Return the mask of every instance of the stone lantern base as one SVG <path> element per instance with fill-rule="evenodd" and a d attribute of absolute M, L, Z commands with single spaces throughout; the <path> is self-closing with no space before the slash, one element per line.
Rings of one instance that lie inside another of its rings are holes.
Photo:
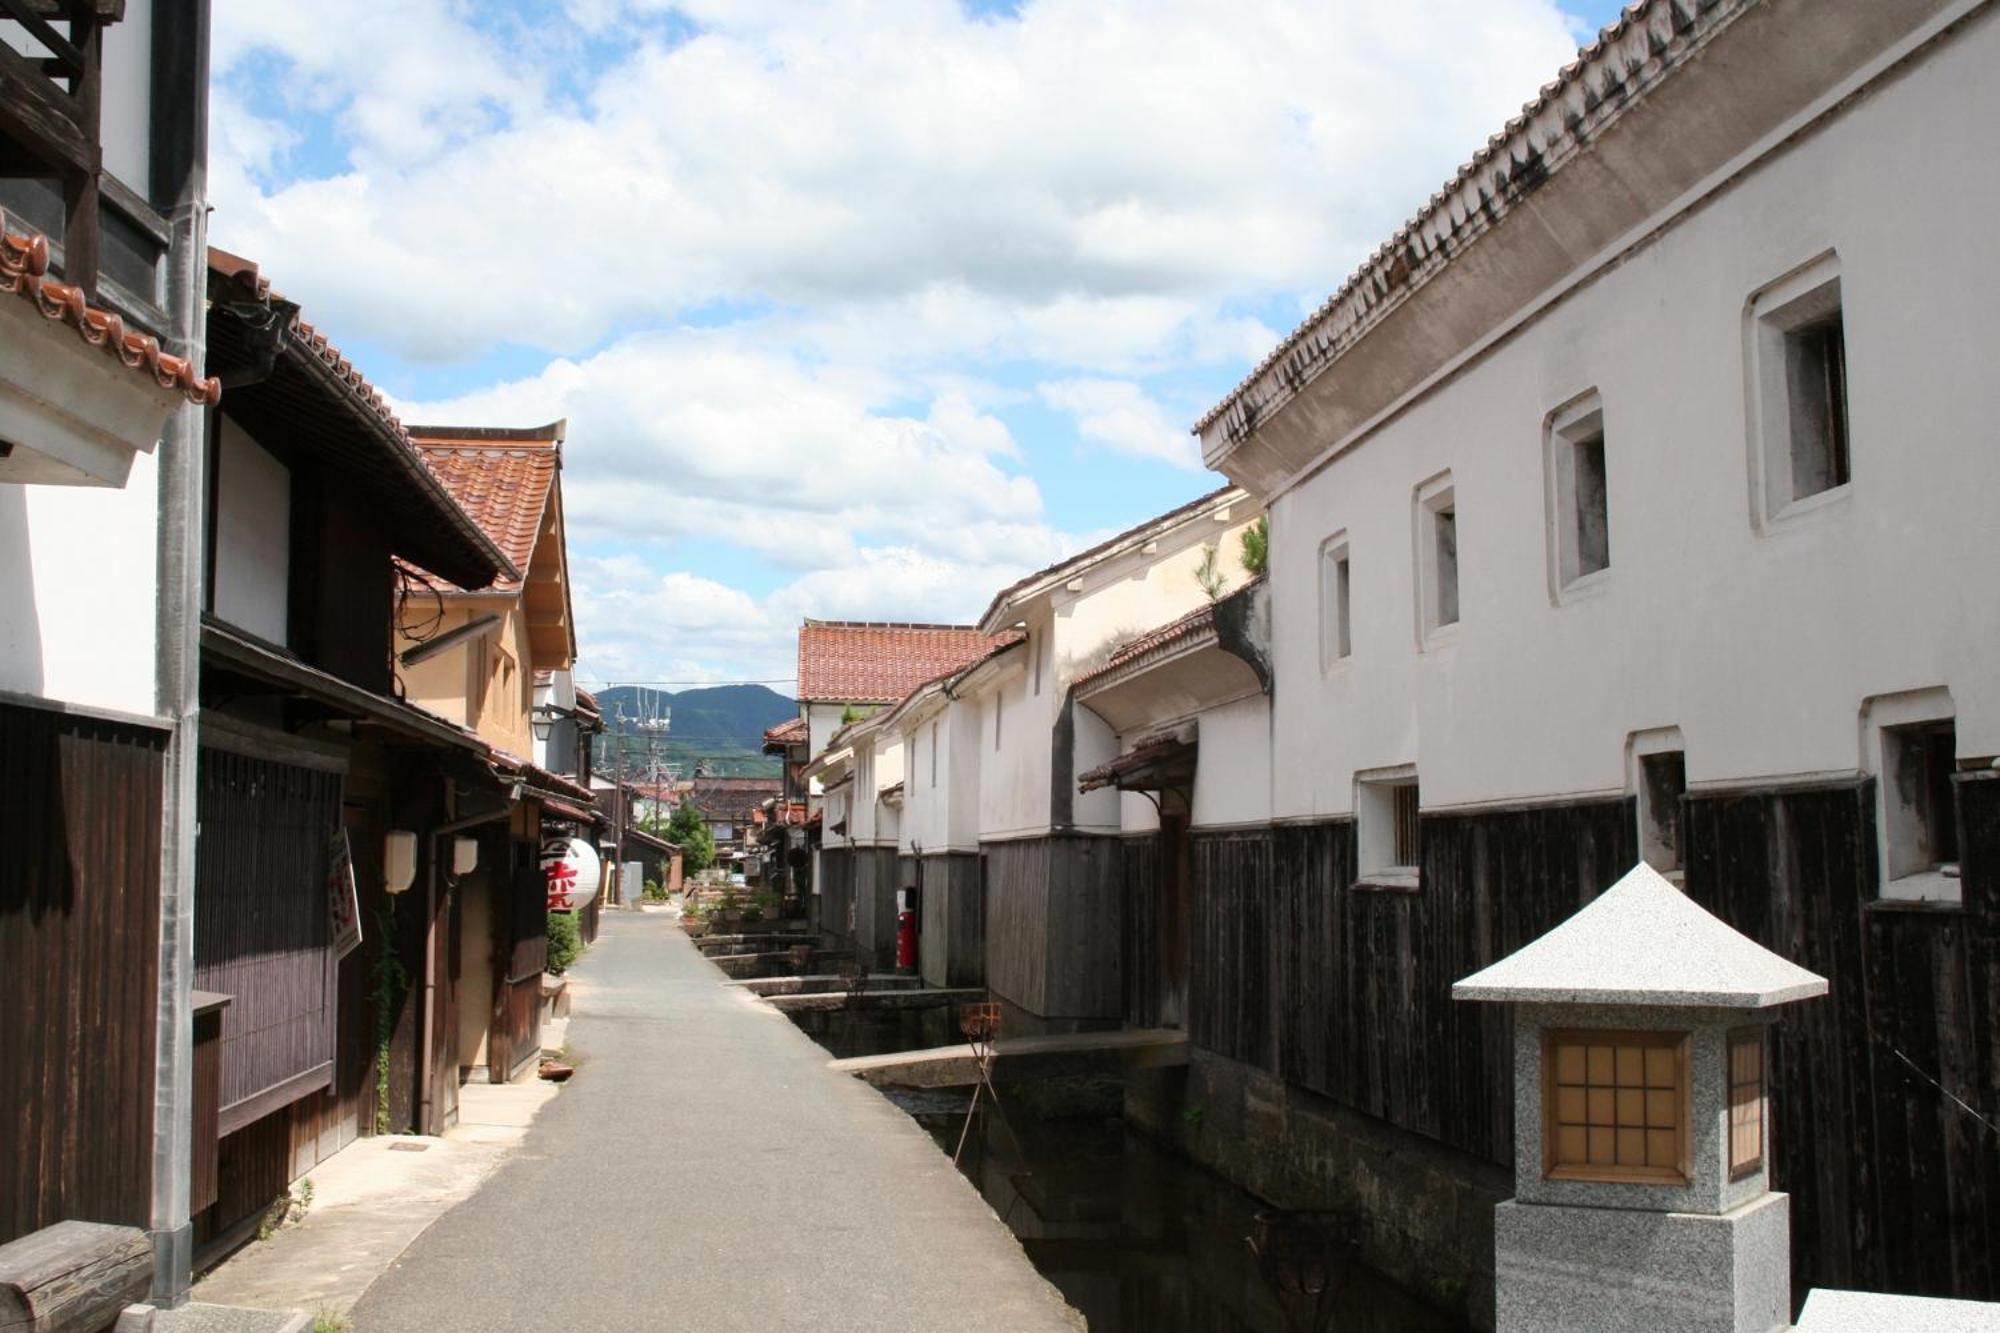
<path fill-rule="evenodd" d="M 1766 1333 L 1790 1328 L 1790 1260 L 1788 1195 L 1769 1191 L 1719 1216 L 1507 1201 L 1496 1208 L 1497 1333 L 1545 1333 L 1556 1330 L 1601 1333 Z"/>

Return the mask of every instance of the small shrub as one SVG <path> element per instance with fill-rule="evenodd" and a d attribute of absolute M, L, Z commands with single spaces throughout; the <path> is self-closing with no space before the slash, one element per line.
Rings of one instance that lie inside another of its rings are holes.
<path fill-rule="evenodd" d="M 574 913 L 566 912 L 550 912 L 547 921 L 547 934 L 548 942 L 546 970 L 553 975 L 563 975 L 583 951 L 583 947 Z"/>
<path fill-rule="evenodd" d="M 646 902 L 665 902 L 669 898 L 665 888 L 656 881 L 649 879 L 644 882 L 643 897 Z"/>

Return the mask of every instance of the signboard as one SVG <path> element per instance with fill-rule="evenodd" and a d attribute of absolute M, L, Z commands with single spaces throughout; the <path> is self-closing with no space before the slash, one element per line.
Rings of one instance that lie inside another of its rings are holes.
<path fill-rule="evenodd" d="M 547 882 L 547 908 L 551 911 L 574 911 L 586 906 L 597 893 L 602 872 L 600 857 L 589 843 L 577 838 L 553 838 L 543 841 L 541 863 Z"/>
<path fill-rule="evenodd" d="M 336 958 L 343 958 L 362 943 L 362 930 L 351 850 L 347 833 L 344 829 L 335 833 L 331 841 L 327 882 L 327 896 L 329 919 L 329 940 Z"/>

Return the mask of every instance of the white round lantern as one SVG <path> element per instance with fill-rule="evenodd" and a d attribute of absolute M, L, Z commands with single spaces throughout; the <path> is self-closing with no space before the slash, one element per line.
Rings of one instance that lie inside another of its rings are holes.
<path fill-rule="evenodd" d="M 586 841 L 572 837 L 547 839 L 542 843 L 541 865 L 546 878 L 548 911 L 576 911 L 586 906 L 597 893 L 602 873 L 602 862 L 597 852 Z"/>

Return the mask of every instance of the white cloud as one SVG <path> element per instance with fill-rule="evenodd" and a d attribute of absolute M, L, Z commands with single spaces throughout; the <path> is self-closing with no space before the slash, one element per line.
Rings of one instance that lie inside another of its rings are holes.
<path fill-rule="evenodd" d="M 795 628 L 802 615 L 958 619 L 978 613 L 997 586 L 1090 540 L 1052 528 L 1026 450 L 1000 413 L 1036 400 L 1070 416 L 1086 443 L 1181 469 L 1199 466 L 1185 423 L 1204 406 L 1177 376 L 1217 376 L 1259 358 L 1281 333 L 1246 312 L 1313 305 L 1575 50 L 1553 0 L 1270 0 L 1025 0 L 1014 17 L 972 16 L 955 0 L 573 0 L 518 13 L 456 0 L 353 0 L 331 40 L 315 6 L 218 0 L 211 180 L 214 242 L 247 255 L 335 338 L 425 362 L 469 361 L 506 342 L 547 352 L 544 368 L 446 401 L 406 405 L 405 419 L 517 425 L 569 417 L 564 479 L 584 667 L 602 679 L 790 676 Z M 750 550 L 791 581 L 754 597 L 681 556 L 692 542 Z"/>
<path fill-rule="evenodd" d="M 922 354 L 934 333 L 915 307 L 937 297 L 954 317 L 953 347 L 996 341 L 1045 360 L 1111 369 L 1101 344 L 1126 361 L 1177 345 L 1184 355 L 1238 354 L 1241 343 L 1192 331 L 1238 295 L 1326 289 L 1569 56 L 1574 42 L 1550 0 L 1296 0 L 1248 8 L 1215 0 L 1030 0 L 1011 21 L 967 16 L 954 0 L 858 0 L 826 5 L 702 3 L 675 6 L 704 30 L 670 45 L 629 14 L 630 57 L 597 75 L 580 103 L 545 88 L 549 33 L 497 37 L 471 28 L 447 0 L 393 5 L 397 22 L 351 15 L 335 42 L 297 6 L 227 0 L 219 6 L 217 64 L 226 80 L 277 54 L 300 103 L 340 109 L 353 172 L 246 193 L 247 175 L 227 159 L 218 166 L 217 242 L 251 254 L 326 321 L 427 359 L 461 357 L 503 337 L 573 354 L 617 328 L 715 302 L 762 299 L 823 312 L 901 306 L 904 318 L 880 322 L 909 339 L 883 356 Z M 615 10 L 601 0 L 576 11 L 598 26 Z M 260 151 L 222 138 L 219 155 Z"/>
<path fill-rule="evenodd" d="M 1116 452 L 1164 462 L 1190 470 L 1200 469 L 1199 450 L 1184 426 L 1175 422 L 1139 385 L 1129 381 L 1081 378 L 1040 384 L 1039 395 L 1050 405 L 1073 416 L 1080 436 Z"/>

